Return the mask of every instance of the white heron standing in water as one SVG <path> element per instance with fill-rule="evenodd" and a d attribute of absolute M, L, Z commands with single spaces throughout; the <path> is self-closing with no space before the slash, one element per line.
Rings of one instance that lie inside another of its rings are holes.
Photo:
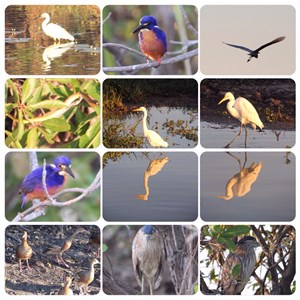
<path fill-rule="evenodd" d="M 147 116 L 147 111 L 145 107 L 141 107 L 132 111 L 142 111 L 144 114 L 142 123 L 143 127 L 143 130 L 144 138 L 145 136 L 152 147 L 167 147 L 169 146 L 167 142 L 163 140 L 161 136 L 159 134 L 152 130 L 149 130 L 147 127 L 147 120 L 146 122 Z"/>
<path fill-rule="evenodd" d="M 235 99 L 233 94 L 231 92 L 227 92 L 223 98 L 218 104 L 219 105 L 225 101 L 229 101 L 226 106 L 228 111 L 232 116 L 240 121 L 240 130 L 236 137 L 224 147 L 227 148 L 241 135 L 242 129 L 243 124 L 245 128 L 245 146 L 246 148 L 247 136 L 247 129 L 245 125 L 250 124 L 255 131 L 257 125 L 261 129 L 265 126 L 260 119 L 258 114 L 256 110 L 252 104 L 246 99 L 242 97 Z"/>
<path fill-rule="evenodd" d="M 45 19 L 42 23 L 42 28 L 45 34 L 50 37 L 54 39 L 54 41 L 58 40 L 60 43 L 60 39 L 64 39 L 68 40 L 73 41 L 76 39 L 62 27 L 58 25 L 53 23 L 49 23 L 50 19 L 50 17 L 48 13 L 44 13 L 39 17 L 41 18 L 45 18 Z"/>

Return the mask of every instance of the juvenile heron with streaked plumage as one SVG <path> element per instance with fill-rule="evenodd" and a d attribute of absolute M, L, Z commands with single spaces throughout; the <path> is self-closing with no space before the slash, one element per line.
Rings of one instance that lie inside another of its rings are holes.
<path fill-rule="evenodd" d="M 132 244 L 132 260 L 135 276 L 138 283 L 141 287 L 141 294 L 145 294 L 145 282 L 147 282 L 149 286 L 150 290 L 150 295 L 153 295 L 153 290 L 159 287 L 162 279 L 162 275 L 164 258 L 164 246 L 163 239 L 160 232 L 155 226 L 150 225 L 146 225 L 140 228 L 135 237 Z"/>

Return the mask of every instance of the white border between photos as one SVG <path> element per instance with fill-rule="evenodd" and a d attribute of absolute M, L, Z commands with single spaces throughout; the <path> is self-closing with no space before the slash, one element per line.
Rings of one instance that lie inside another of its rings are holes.
<path fill-rule="evenodd" d="M 101 10 L 101 15 L 103 8 L 107 5 L 127 5 L 131 4 L 162 5 L 180 4 L 197 6 L 198 10 L 198 32 L 200 32 L 200 11 L 202 6 L 208 5 L 292 5 L 296 10 L 296 35 L 300 30 L 297 20 L 297 10 L 300 9 L 300 2 L 295 0 L 286 1 L 282 0 L 251 0 L 230 0 L 226 1 L 208 0 L 189 0 L 183 1 L 175 0 L 171 1 L 167 0 L 153 0 L 147 3 L 137 0 L 127 1 L 105 0 L 91 1 L 63 0 L 51 2 L 44 0 L 18 0 L 20 1 L 13 0 L 9 1 L 5 0 L 1 3 L 0 19 L 2 20 L 0 34 L 2 44 L 0 51 L 2 59 L 0 60 L 2 77 L 1 84 L 3 88 L 7 78 L 18 78 L 21 76 L 10 76 L 5 73 L 4 32 L 5 8 L 9 5 L 63 5 L 97 5 Z M 2 228 L 1 235 L 2 246 L 0 248 L 1 265 L 0 270 L 1 285 L 0 294 L 1 299 L 23 299 L 24 296 L 10 296 L 5 293 L 4 252 L 5 237 L 4 232 L 6 227 L 11 224 L 5 218 L 5 188 L 4 184 L 5 176 L 4 170 L 5 162 L 5 156 L 8 152 L 15 151 L 15 149 L 8 149 L 4 143 L 4 136 L 2 136 L 1 148 L 3 149 L 1 156 L 2 163 L 0 169 L 0 175 L 2 203 L 0 211 L 2 216 L 1 221 Z M 200 186 L 200 155 L 205 152 L 224 151 L 224 149 L 212 149 L 206 150 L 200 144 L 200 139 L 199 137 L 198 146 L 187 151 L 195 152 L 198 156 L 198 170 L 199 186 Z M 228 76 L 206 76 L 201 73 L 200 66 L 200 59 L 198 56 L 198 72 L 191 76 L 183 76 L 180 78 L 193 78 L 198 82 L 200 99 L 200 83 L 203 78 L 228 78 Z M 292 78 L 296 83 L 296 95 L 298 95 L 297 75 L 298 71 L 298 61 L 296 58 L 296 66 L 295 73 L 290 76 L 237 76 L 240 78 Z M 93 298 L 110 299 L 132 299 L 132 296 L 109 296 L 104 294 L 101 287 L 101 292 L 96 296 L 84 296 L 85 299 Z M 198 217 L 197 221 L 186 223 L 195 225 L 199 231 L 202 226 L 209 223 L 205 222 L 200 219 L 200 187 L 199 187 L 198 196 Z M 61 77 L 80 77 L 97 78 L 100 82 L 102 87 L 103 81 L 108 78 L 116 78 L 116 76 L 111 77 L 105 74 L 101 71 L 97 76 L 58 76 Z M 97 225 L 101 228 L 101 232 L 106 225 L 120 224 L 113 222 L 105 222 L 102 217 L 98 222 L 83 223 Z M 299 133 L 298 122 L 296 122 L 296 144 L 291 150 L 296 156 L 299 151 L 297 144 Z M 2 104 L 0 107 L 0 113 L 3 117 L 0 120 L 0 128 L 4 129 L 4 99 L 2 99 Z M 296 233 L 299 226 L 298 205 L 296 205 L 296 218 L 290 224 L 296 228 Z M 188 297 L 210 298 L 215 296 L 207 296 L 198 291 L 198 293 L 192 296 L 175 296 L 184 299 Z M 262 151 L 266 152 L 284 151 L 284 149 L 251 149 L 248 151 Z M 102 145 L 96 150 L 101 156 L 101 162 L 103 154 L 108 150 Z M 297 275 L 299 270 L 300 260 L 296 258 L 296 284 L 298 284 Z M 300 293 L 297 287 L 296 292 L 288 299 L 299 299 Z M 169 149 L 165 152 L 186 152 L 186 149 Z M 151 78 L 178 78 L 178 76 L 151 76 Z M 124 76 L 121 78 L 143 78 L 147 76 Z M 32 299 L 44 299 L 51 296 L 33 296 Z M 199 109 L 198 128 L 200 133 L 200 107 L 198 102 Z M 169 296 L 156 296 L 152 299 L 165 299 Z M 276 296 L 277 300 L 285 300 L 287 296 Z M 91 149 L 73 149 L 76 151 L 91 151 Z M 265 299 L 266 296 L 255 296 L 255 299 Z M 58 77 L 56 76 L 25 76 L 28 77 Z M 298 49 L 299 43 L 298 38 L 296 41 L 296 49 Z M 147 299 L 147 296 L 139 296 L 139 299 Z M 49 151 L 49 149 L 38 149 L 38 151 Z M 299 258 L 299 247 L 296 248 L 298 258 Z M 299 108 L 296 104 L 296 116 Z M 62 223 L 42 223 L 44 224 L 60 224 Z M 262 224 L 262 222 L 253 222 L 253 224 Z M 66 296 L 54 296 L 60 299 Z M 239 300 L 245 298 L 245 296 L 239 296 Z M 135 222 L 127 223 L 130 224 L 141 224 Z M 296 174 L 298 169 L 296 160 Z M 296 188 L 296 197 L 299 189 Z M 136 151 L 143 151 L 143 149 L 137 149 Z M 63 149 L 65 152 L 74 150 L 67 150 Z M 158 221 L 153 224 L 161 224 Z M 82 296 L 76 296 L 81 300 Z M 51 149 L 50 151 L 62 150 L 62 149 L 55 150 Z M 101 65 L 102 63 L 102 52 L 101 54 Z M 101 200 L 102 198 L 102 188 L 101 190 Z M 74 225 L 79 223 L 69 223 Z M 115 149 L 109 149 L 111 152 Z M 18 150 L 22 152 L 27 150 Z M 165 224 L 173 224 L 171 223 L 162 223 Z M 229 224 L 236 224 L 234 222 Z M 273 222 L 270 224 L 277 224 Z"/>

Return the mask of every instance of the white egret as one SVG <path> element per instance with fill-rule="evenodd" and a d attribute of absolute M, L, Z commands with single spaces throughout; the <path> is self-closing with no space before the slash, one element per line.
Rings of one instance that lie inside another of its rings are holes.
<path fill-rule="evenodd" d="M 246 148 L 247 136 L 247 129 L 245 125 L 250 124 L 255 131 L 257 125 L 261 129 L 265 126 L 260 119 L 256 110 L 252 104 L 246 99 L 242 97 L 235 99 L 233 94 L 231 92 L 227 92 L 223 98 L 218 104 L 219 105 L 225 101 L 229 101 L 226 106 L 228 111 L 232 116 L 240 121 L 240 130 L 237 136 L 230 142 L 224 147 L 227 148 L 239 137 L 242 131 L 242 124 L 245 128 L 245 146 Z"/>
<path fill-rule="evenodd" d="M 141 107 L 132 111 L 141 111 L 144 113 L 143 120 L 143 130 L 144 138 L 145 136 L 152 147 L 168 147 L 168 143 L 162 139 L 160 135 L 152 130 L 149 130 L 147 127 L 146 118 L 147 120 L 147 111 L 145 107 Z"/>
<path fill-rule="evenodd" d="M 237 45 L 231 44 L 224 42 L 223 43 L 229 46 L 241 49 L 242 50 L 249 52 L 248 55 L 250 56 L 247 61 L 248 63 L 252 58 L 253 57 L 258 58 L 259 51 L 271 45 L 279 42 L 285 39 L 285 36 L 281 36 L 283 37 L 279 37 L 261 46 L 255 50 L 252 50 L 246 47 Z"/>
<path fill-rule="evenodd" d="M 41 18 L 45 18 L 45 19 L 42 23 L 42 28 L 45 34 L 50 37 L 54 39 L 54 41 L 58 40 L 60 43 L 60 39 L 64 39 L 68 40 L 73 41 L 76 39 L 62 27 L 58 25 L 53 23 L 49 23 L 50 19 L 50 17 L 48 13 L 44 13 L 39 17 Z"/>

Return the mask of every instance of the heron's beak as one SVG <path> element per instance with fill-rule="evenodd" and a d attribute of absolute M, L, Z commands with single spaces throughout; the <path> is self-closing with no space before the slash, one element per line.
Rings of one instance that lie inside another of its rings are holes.
<path fill-rule="evenodd" d="M 217 104 L 219 105 L 225 101 L 228 100 L 225 96 L 222 100 L 219 100 L 221 101 Z"/>
<path fill-rule="evenodd" d="M 147 28 L 145 24 L 141 24 L 133 30 L 131 34 L 133 34 L 143 29 Z"/>
<path fill-rule="evenodd" d="M 131 111 L 140 111 L 140 108 L 136 108 L 138 109 L 134 109 Z"/>

